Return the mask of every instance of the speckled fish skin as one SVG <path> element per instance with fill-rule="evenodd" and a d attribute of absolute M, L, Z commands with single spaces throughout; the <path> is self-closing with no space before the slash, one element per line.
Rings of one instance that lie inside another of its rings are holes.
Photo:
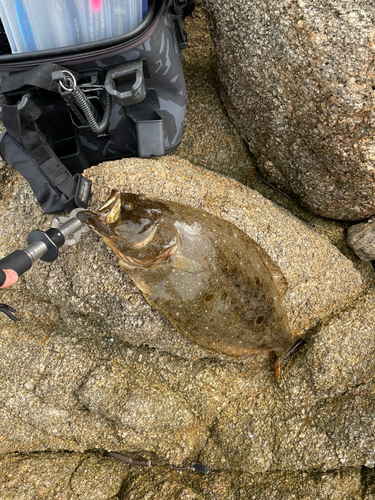
<path fill-rule="evenodd" d="M 145 198 L 141 195 L 112 191 L 111 195 L 98 214 L 87 210 L 78 213 L 79 219 L 100 235 L 120 259 L 120 264 L 142 291 L 147 301 L 164 314 L 180 333 L 202 347 L 228 355 L 237 357 L 271 351 L 275 352 L 279 360 L 283 359 L 300 338 L 290 333 L 282 300 L 287 284 L 278 266 L 274 264 L 264 250 L 242 231 L 229 222 L 203 211 L 175 202 Z"/>

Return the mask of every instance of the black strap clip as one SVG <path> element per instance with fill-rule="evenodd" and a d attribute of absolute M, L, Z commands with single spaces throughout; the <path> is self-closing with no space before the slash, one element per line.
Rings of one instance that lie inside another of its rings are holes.
<path fill-rule="evenodd" d="M 182 28 L 182 22 L 183 10 L 189 2 L 182 0 L 173 0 L 172 5 L 173 13 L 171 13 L 171 18 L 175 26 L 177 38 L 179 44 L 180 50 L 187 48 L 188 44 L 186 31 Z"/>
<path fill-rule="evenodd" d="M 2 303 L 0 303 L 0 312 L 2 312 L 8 316 L 12 321 L 16 322 L 20 321 L 20 318 L 15 317 L 12 313 L 16 313 L 15 309 L 14 309 L 6 304 Z"/>

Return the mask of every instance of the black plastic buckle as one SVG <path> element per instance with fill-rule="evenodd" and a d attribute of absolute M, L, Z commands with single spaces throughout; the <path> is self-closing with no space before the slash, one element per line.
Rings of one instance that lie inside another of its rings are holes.
<path fill-rule="evenodd" d="M 173 13 L 171 14 L 171 18 L 175 26 L 177 38 L 179 44 L 180 50 L 187 48 L 188 44 L 187 35 L 186 31 L 182 28 L 182 20 L 183 12 L 184 8 L 188 5 L 188 0 L 173 0 L 172 5 Z"/>
<path fill-rule="evenodd" d="M 91 194 L 91 190 L 92 182 L 83 176 L 79 174 L 74 174 L 77 179 L 77 186 L 75 196 L 75 203 L 78 207 L 83 208 L 87 208 L 88 202 L 90 198 Z"/>

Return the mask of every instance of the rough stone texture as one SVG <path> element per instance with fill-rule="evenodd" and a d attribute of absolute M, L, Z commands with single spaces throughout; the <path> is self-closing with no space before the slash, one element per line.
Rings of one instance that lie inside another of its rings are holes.
<path fill-rule="evenodd" d="M 284 210 L 273 203 L 236 182 L 197 168 L 186 162 L 171 157 L 158 161 L 145 162 L 137 159 L 112 162 L 91 169 L 86 174 L 96 186 L 92 205 L 99 207 L 109 193 L 108 185 L 133 192 L 142 192 L 147 195 L 179 201 L 210 212 L 234 223 L 264 248 L 280 267 L 287 279 L 289 288 L 284 302 L 292 329 L 297 332 L 310 327 L 336 307 L 344 303 L 360 289 L 360 279 L 351 262 L 343 258 L 337 250 Z"/>
<path fill-rule="evenodd" d="M 162 315 L 152 308 L 118 265 L 114 256 L 95 234 L 87 234 L 75 248 L 63 248 L 58 259 L 50 264 L 37 262 L 14 288 L 3 291 L 3 300 L 17 307 L 23 321 L 16 324 L 6 321 L 0 335 L 1 385 L 0 453 L 54 450 L 118 449 L 177 464 L 200 455 L 219 468 L 240 468 L 244 460 L 247 471 L 258 472 L 277 468 L 292 469 L 304 467 L 340 467 L 334 446 L 312 456 L 311 445 L 299 440 L 299 429 L 307 424 L 304 414 L 291 420 L 287 408 L 300 405 L 299 396 L 312 414 L 323 400 L 332 404 L 325 391 L 320 394 L 316 380 L 327 366 L 339 367 L 344 356 L 348 367 L 357 362 L 356 337 L 347 339 L 347 351 L 342 350 L 342 327 L 340 323 L 329 332 L 329 349 L 314 349 L 315 335 L 307 334 L 308 346 L 292 358 L 283 375 L 283 382 L 276 387 L 271 369 L 272 361 L 267 355 L 240 360 L 209 352 L 193 344 L 172 328 Z M 210 211 L 235 223 L 261 244 L 280 265 L 290 285 L 285 304 L 293 330 L 302 332 L 353 299 L 362 287 L 361 277 L 350 262 L 330 244 L 280 207 L 236 182 L 172 157 L 157 160 L 134 159 L 105 163 L 86 172 L 94 184 L 93 206 L 98 207 L 113 187 L 181 201 Z M 31 228 L 50 226 L 51 216 L 41 215 L 26 183 L 18 178 L 4 189 L 4 215 L 0 235 L 2 254 L 21 246 Z M 347 391 L 347 379 L 351 374 L 332 368 L 330 375 L 334 391 Z M 370 448 L 363 447 L 350 456 L 346 465 L 357 466 L 373 459 Z M 345 434 L 345 422 L 338 422 L 336 446 L 351 447 L 351 440 Z M 289 429 L 289 435 L 294 451 L 285 463 L 283 444 L 285 427 Z M 366 384 L 368 372 L 356 371 L 355 383 Z M 354 394 L 353 418 L 363 399 L 361 394 Z M 250 407 L 257 408 L 255 423 L 249 424 Z M 363 436 L 371 447 L 372 427 Z M 321 426 L 331 425 L 328 409 Z M 249 425 L 253 426 L 254 440 L 248 438 Z M 19 210 L 27 207 L 21 221 L 17 216 Z M 371 336 L 363 349 L 371 349 Z M 358 323 L 363 329 L 366 321 L 363 317 Z M 371 302 L 364 309 L 365 313 L 374 306 Z M 14 234 L 11 247 L 7 236 Z"/>
<path fill-rule="evenodd" d="M 349 245 L 360 259 L 365 261 L 370 260 L 375 260 L 375 220 L 371 219 L 368 222 L 354 225 L 348 229 L 348 243 Z"/>
<path fill-rule="evenodd" d="M 290 500 L 300 499 L 307 500 L 362 500 L 361 480 L 364 475 L 366 500 L 371 500 L 371 475 L 361 473 L 360 469 L 347 469 L 343 471 L 287 473 L 268 473 L 255 476 L 241 472 L 222 472 L 214 471 L 207 476 L 191 471 L 179 473 L 166 466 L 154 466 L 149 469 L 135 469 L 127 470 L 125 465 L 92 452 L 83 454 L 61 452 L 59 453 L 38 453 L 30 455 L 12 454 L 0 459 L 0 500 L 33 500 L 39 498 L 46 500 L 208 500 L 243 500 L 247 499 Z"/>
<path fill-rule="evenodd" d="M 375 498 L 375 470 L 371 469 L 363 468 L 362 471 L 362 489 L 363 493 L 362 500 L 374 500 Z"/>
<path fill-rule="evenodd" d="M 252 470 L 283 469 L 291 470 L 315 467 L 321 469 L 336 469 L 360 463 L 370 467 L 374 466 L 375 429 L 372 416 L 375 409 L 373 380 L 374 360 L 372 353 L 374 349 L 373 318 L 370 312 L 375 306 L 375 295 L 372 291 L 340 315 L 325 323 L 310 334 L 303 360 L 310 367 L 302 373 L 299 357 L 290 369 L 291 376 L 256 397 L 246 394 L 241 401 L 236 400 L 222 412 L 201 455 L 202 460 L 210 461 L 214 466 L 239 467 L 245 462 Z M 332 352 L 337 348 L 340 354 L 337 358 Z M 239 427 L 235 422 L 242 422 Z"/>
<path fill-rule="evenodd" d="M 32 500 L 36 499 L 51 500 L 110 500 L 117 498 L 124 478 L 126 474 L 124 467 L 121 463 L 92 454 L 52 453 L 39 453 L 41 454 L 23 455 L 12 454 L 0 459 L 0 500 Z"/>
<path fill-rule="evenodd" d="M 218 73 L 222 87 L 221 95 L 231 118 L 255 155 L 259 168 L 266 178 L 281 189 L 293 194 L 312 211 L 326 217 L 349 220 L 361 220 L 375 213 L 375 147 L 373 143 L 375 113 L 373 100 L 374 76 L 374 31 L 372 3 L 362 0 L 354 4 L 349 0 L 272 0 L 267 2 L 235 0 L 200 0 L 209 16 L 218 64 Z"/>
<path fill-rule="evenodd" d="M 266 500 L 311 500 L 358 500 L 362 499 L 362 495 L 360 479 L 360 471 L 353 469 L 348 469 L 341 471 L 333 471 L 326 473 L 309 473 L 303 472 L 298 474 L 294 473 L 281 473 L 269 474 L 251 478 L 250 484 L 244 484 L 239 491 L 239 500 L 248 500 L 253 499 Z M 249 480 L 249 476 L 244 476 L 244 481 Z"/>
<path fill-rule="evenodd" d="M 316 325 L 303 333 L 308 344 L 288 362 L 279 385 L 275 384 L 270 356 L 259 356 L 238 361 L 200 349 L 173 330 L 161 315 L 152 309 L 120 268 L 111 252 L 95 235 L 87 234 L 77 247 L 61 249 L 58 260 L 50 264 L 38 262 L 13 288 L 1 292 L 1 301 L 15 306 L 22 322 L 14 324 L 1 315 L 0 338 L 0 499 L 125 500 L 135 499 L 264 500 L 374 500 L 374 342 L 373 338 L 374 272 L 371 265 L 356 258 L 346 243 L 346 223 L 323 219 L 300 207 L 294 200 L 279 194 L 254 174 L 247 182 L 271 201 L 227 179 L 199 169 L 176 158 L 151 161 L 136 160 L 109 164 L 106 175 L 102 167 L 93 170 L 96 207 L 115 181 L 154 194 L 164 193 L 230 218 L 267 248 L 283 269 L 291 285 L 287 308 L 297 331 Z M 210 94 L 198 93 L 189 100 L 186 136 L 194 138 L 194 127 L 201 131 L 199 147 L 192 139 L 181 155 L 206 167 L 246 181 L 243 151 L 220 103 L 215 85 Z M 29 230 L 50 227 L 52 217 L 42 215 L 27 184 L 0 161 L 0 256 L 25 246 Z M 202 72 L 188 87 L 190 92 L 212 64 L 209 50 L 205 51 L 207 36 L 201 42 L 192 36 L 195 63 L 186 57 L 188 81 L 194 78 L 194 63 Z M 126 464 L 103 458 L 103 449 L 151 459 L 153 468 L 126 470 Z M 184 460 L 211 463 L 213 473 L 207 476 L 189 470 L 180 474 L 171 470 L 171 463 L 181 465 Z M 359 297 L 360 279 L 343 255 L 353 260 L 365 286 Z M 202 84 L 209 91 L 212 73 Z M 198 37 L 202 32 L 200 13 L 195 19 L 199 24 Z M 211 144 L 222 145 L 219 152 Z M 293 212 L 304 224 L 288 213 Z"/>
<path fill-rule="evenodd" d="M 360 470 L 355 469 L 349 469 L 342 472 L 334 471 L 326 473 L 272 473 L 255 476 L 236 472 L 228 473 L 219 473 L 215 471 L 210 475 L 204 477 L 198 474 L 189 472 L 179 475 L 174 472 L 166 473 L 162 468 L 156 468 L 141 475 L 136 472 L 128 475 L 121 499 L 142 500 L 146 499 L 161 500 L 173 500 L 177 499 L 186 500 L 244 500 L 248 499 L 271 500 L 293 500 L 297 499 L 306 500 L 361 500 Z"/>
<path fill-rule="evenodd" d="M 188 34 L 189 48 L 182 53 L 187 87 L 187 105 L 183 140 L 175 154 L 196 164 L 233 178 L 244 183 L 255 173 L 254 163 L 249 153 L 246 143 L 237 133 L 234 126 L 230 121 L 219 95 L 219 89 L 212 43 L 201 8 L 198 4 L 193 14 L 184 20 L 184 27 Z"/>

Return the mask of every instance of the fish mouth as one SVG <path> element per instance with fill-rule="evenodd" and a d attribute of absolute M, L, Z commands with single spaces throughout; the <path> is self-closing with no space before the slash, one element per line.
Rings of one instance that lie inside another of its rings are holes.
<path fill-rule="evenodd" d="M 135 243 L 130 243 L 129 241 L 129 244 L 135 248 L 139 249 L 144 248 L 152 242 L 155 236 L 158 229 L 158 227 L 156 224 L 152 229 L 149 235 L 144 238 L 144 239 L 140 241 Z"/>
<path fill-rule="evenodd" d="M 175 254 L 180 244 L 180 239 L 177 230 L 172 226 L 172 234 L 165 234 L 160 225 L 163 221 L 163 211 L 169 209 L 160 202 L 146 199 L 144 196 L 130 193 L 122 193 L 117 189 L 113 189 L 108 198 L 97 212 L 85 211 L 80 213 L 82 221 L 103 238 L 104 242 L 108 245 L 124 265 L 129 269 L 150 269 L 155 268 L 162 264 Z M 160 233 L 159 238 L 154 237 Z"/>
<path fill-rule="evenodd" d="M 133 234 L 130 232 L 128 233 L 123 230 L 114 229 L 112 235 L 113 238 L 121 244 L 122 243 L 130 249 L 136 250 L 140 250 L 146 248 L 153 241 L 158 230 L 158 226 L 159 225 L 155 224 L 148 229 L 139 233 Z"/>
<path fill-rule="evenodd" d="M 104 204 L 98 211 L 102 214 L 109 207 L 109 211 L 104 214 L 107 224 L 113 224 L 119 220 L 121 216 L 121 212 L 122 202 L 120 192 L 116 190 L 112 190 L 110 196 Z"/>
<path fill-rule="evenodd" d="M 121 251 L 113 241 L 109 237 L 102 236 L 104 242 L 110 247 L 113 252 L 120 260 L 121 264 L 129 270 L 140 269 L 153 269 L 159 266 L 165 262 L 173 255 L 176 253 L 178 246 L 177 242 L 166 248 L 153 258 L 147 259 L 142 259 L 130 256 Z"/>
<path fill-rule="evenodd" d="M 87 225 L 89 228 L 100 236 L 110 236 L 110 228 L 106 224 L 105 218 L 92 211 L 89 210 L 85 210 L 77 213 L 77 217 L 82 223 Z"/>

